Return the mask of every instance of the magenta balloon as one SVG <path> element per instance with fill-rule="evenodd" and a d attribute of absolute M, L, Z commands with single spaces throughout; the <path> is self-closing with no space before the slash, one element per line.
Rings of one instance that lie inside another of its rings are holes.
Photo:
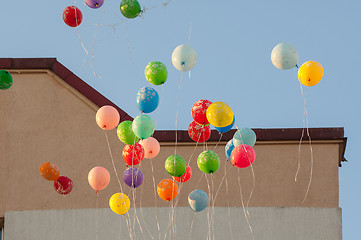
<path fill-rule="evenodd" d="M 255 160 L 256 154 L 254 150 L 251 146 L 244 144 L 242 144 L 237 146 L 232 150 L 231 157 L 231 161 L 233 165 L 239 168 L 244 168 L 248 167 L 253 164 L 253 163 Z"/>
<path fill-rule="evenodd" d="M 150 137 L 149 138 L 142 140 L 139 143 L 143 146 L 145 154 L 144 157 L 150 159 L 154 158 L 159 154 L 160 150 L 160 145 L 156 138 Z"/>
<path fill-rule="evenodd" d="M 85 3 L 91 8 L 99 8 L 103 5 L 104 1 L 105 0 L 85 0 Z"/>
<path fill-rule="evenodd" d="M 97 192 L 107 187 L 110 181 L 110 175 L 108 171 L 108 170 L 103 167 L 98 166 L 91 169 L 88 175 L 88 181 L 91 187 Z"/>
<path fill-rule="evenodd" d="M 135 167 L 131 167 L 131 168 L 126 169 L 123 175 L 123 179 L 126 184 L 131 187 L 135 187 L 134 188 L 138 187 L 142 184 L 143 180 L 143 174 L 140 169 L 139 169 Z"/>

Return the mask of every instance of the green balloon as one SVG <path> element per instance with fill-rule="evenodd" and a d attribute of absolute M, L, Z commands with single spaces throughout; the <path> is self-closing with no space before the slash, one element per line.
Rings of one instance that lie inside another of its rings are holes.
<path fill-rule="evenodd" d="M 138 116 L 133 120 L 132 129 L 133 131 L 136 136 L 141 139 L 145 139 L 149 137 L 153 134 L 155 127 L 155 125 L 153 120 L 150 116 L 143 114 Z"/>
<path fill-rule="evenodd" d="M 141 11 L 141 7 L 138 1 L 136 0 L 122 0 L 120 7 L 120 10 L 123 16 L 130 19 L 136 18 L 140 13 Z"/>
<path fill-rule="evenodd" d="M 172 155 L 168 157 L 165 162 L 165 168 L 166 170 L 171 176 L 178 177 L 182 176 L 186 171 L 186 163 L 183 157 L 182 157 L 178 155 Z"/>
<path fill-rule="evenodd" d="M 197 162 L 199 169 L 203 172 L 209 174 L 216 172 L 220 166 L 220 159 L 218 155 L 214 151 L 208 150 L 203 152 L 198 156 Z"/>
<path fill-rule="evenodd" d="M 9 89 L 12 85 L 13 81 L 12 77 L 8 71 L 4 70 L 0 70 L 0 89 L 5 90 Z"/>
<path fill-rule="evenodd" d="M 156 61 L 152 61 L 146 66 L 145 71 L 145 76 L 148 81 L 149 82 L 154 85 L 161 85 L 165 83 L 167 79 L 168 75 L 168 72 L 166 67 L 162 62 Z"/>
<path fill-rule="evenodd" d="M 132 129 L 132 121 L 128 121 L 128 120 L 120 123 L 117 128 L 117 135 L 120 140 L 124 143 L 130 145 L 134 145 L 139 139 L 134 133 Z"/>

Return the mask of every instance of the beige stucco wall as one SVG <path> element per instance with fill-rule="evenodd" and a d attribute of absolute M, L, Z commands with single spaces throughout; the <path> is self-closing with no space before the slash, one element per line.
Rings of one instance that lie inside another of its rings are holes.
<path fill-rule="evenodd" d="M 4 216 L 4 212 L 43 209 L 65 209 L 94 208 L 96 204 L 96 194 L 89 185 L 87 179 L 88 172 L 92 167 L 100 165 L 108 169 L 111 175 L 110 185 L 99 193 L 99 207 L 107 207 L 110 196 L 120 189 L 113 169 L 104 131 L 96 125 L 95 114 L 98 107 L 83 97 L 52 73 L 45 70 L 20 72 L 11 70 L 15 84 L 8 90 L 0 93 L 0 216 Z M 240 191 L 240 181 L 244 204 L 247 203 L 253 184 L 255 185 L 252 197 L 249 202 L 250 207 L 293 207 L 297 206 L 308 207 L 338 207 L 338 177 L 339 141 L 319 141 L 312 144 L 314 160 L 312 183 L 306 201 L 302 204 L 310 176 L 310 146 L 303 142 L 301 149 L 301 167 L 297 183 L 294 179 L 297 168 L 299 149 L 298 141 L 294 142 L 258 142 L 255 147 L 257 157 L 253 166 L 254 180 L 251 168 L 239 169 L 232 167 L 225 160 L 224 150 L 225 142 L 219 143 L 215 149 L 221 158 L 221 168 L 212 176 L 203 176 L 196 164 L 197 155 L 206 148 L 213 150 L 216 143 L 200 144 L 195 149 L 195 144 L 178 144 L 175 151 L 189 161 L 194 173 L 191 180 L 183 185 L 175 203 L 179 206 L 186 206 L 187 195 L 196 188 L 202 189 L 208 192 L 208 183 L 213 196 L 219 190 L 215 204 L 217 206 L 242 206 Z M 154 195 L 153 180 L 154 176 L 156 184 L 164 178 L 171 178 L 164 169 L 164 160 L 170 155 L 175 153 L 174 143 L 162 143 L 160 155 L 154 160 L 144 159 L 140 167 L 144 174 L 144 184 L 134 191 L 123 184 L 122 188 L 131 198 L 135 197 L 137 204 L 143 207 L 170 206 Z M 60 169 L 61 174 L 71 178 L 75 185 L 72 193 L 64 197 L 53 190 L 53 183 L 45 180 L 38 174 L 41 164 L 48 161 L 54 162 Z M 116 130 L 107 131 L 117 172 L 121 178 L 126 167 L 121 155 L 124 144 L 119 141 L 116 135 Z M 152 172 L 151 162 L 155 165 Z M 225 176 L 225 166 L 228 171 Z"/>

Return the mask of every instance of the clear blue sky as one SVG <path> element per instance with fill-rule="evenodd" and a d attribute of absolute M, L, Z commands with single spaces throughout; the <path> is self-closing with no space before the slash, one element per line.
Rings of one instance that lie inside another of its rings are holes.
<path fill-rule="evenodd" d="M 144 77 L 144 69 L 148 62 L 158 60 L 165 63 L 169 71 L 169 76 L 165 86 L 156 88 L 161 98 L 161 104 L 152 116 L 157 122 L 157 129 L 175 129 L 175 115 L 179 112 L 177 129 L 186 129 L 191 120 L 190 108 L 199 99 L 228 102 L 236 114 L 238 127 L 267 128 L 302 128 L 303 102 L 296 68 L 286 71 L 278 70 L 271 64 L 270 55 L 272 48 L 280 42 L 289 42 L 297 48 L 300 58 L 300 64 L 312 59 L 323 64 L 325 75 L 318 85 L 308 89 L 307 103 L 310 127 L 344 127 L 348 140 L 346 154 L 347 161 L 340 170 L 340 206 L 343 210 L 343 239 L 359 239 L 359 216 L 361 212 L 361 165 L 357 151 L 360 145 L 361 121 L 361 84 L 359 78 L 361 44 L 361 0 L 317 1 L 313 0 L 295 1 L 286 0 L 232 1 L 171 0 L 167 7 L 161 7 L 162 0 L 139 1 L 142 6 L 148 8 L 140 19 L 126 20 L 119 12 L 120 1 L 105 0 L 103 7 L 96 10 L 86 7 L 83 1 L 13 0 L 3 4 L 0 17 L 2 28 L 0 44 L 0 57 L 55 57 L 68 68 L 132 116 L 139 115 L 135 102 L 136 94 L 141 87 L 151 86 Z M 183 43 L 187 43 L 191 22 L 192 28 L 190 43 L 197 52 L 198 61 L 190 77 L 185 73 L 179 89 L 181 74 L 171 65 L 171 55 L 174 48 Z M 61 18 L 64 7 L 75 4 L 83 11 L 84 20 L 77 30 L 66 26 Z M 89 53 L 85 54 L 77 33 Z M 94 72 L 102 78 L 94 77 Z"/>

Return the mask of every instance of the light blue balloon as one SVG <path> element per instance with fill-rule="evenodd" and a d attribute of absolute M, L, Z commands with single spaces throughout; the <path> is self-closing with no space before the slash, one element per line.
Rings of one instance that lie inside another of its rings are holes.
<path fill-rule="evenodd" d="M 271 60 L 274 66 L 278 67 L 277 68 L 285 70 L 290 69 L 294 67 L 298 64 L 298 53 L 295 47 L 290 44 L 286 43 L 280 43 L 274 47 L 271 53 Z"/>
<path fill-rule="evenodd" d="M 225 147 L 225 154 L 228 160 L 229 159 L 230 161 L 231 157 L 231 154 L 234 148 L 235 147 L 233 143 L 233 139 L 232 139 L 230 140 L 229 140 Z"/>
<path fill-rule="evenodd" d="M 234 134 L 233 139 L 233 144 L 235 147 L 242 144 L 246 144 L 252 147 L 255 145 L 256 141 L 256 135 L 254 131 L 252 129 L 248 128 L 241 128 Z"/>
<path fill-rule="evenodd" d="M 149 137 L 154 133 L 155 125 L 153 120 L 150 116 L 143 114 L 138 116 L 133 120 L 132 129 L 133 131 L 136 136 L 141 139 L 145 139 Z"/>
<path fill-rule="evenodd" d="M 191 192 L 188 197 L 188 202 L 191 209 L 196 212 L 199 212 L 203 210 L 208 206 L 209 200 L 207 193 L 202 190 L 195 190 Z"/>
<path fill-rule="evenodd" d="M 148 113 L 152 112 L 158 107 L 159 101 L 159 96 L 157 92 L 154 88 L 148 87 L 143 87 L 143 88 L 139 90 L 137 97 L 137 106 L 140 111 L 144 113 Z"/>
<path fill-rule="evenodd" d="M 235 115 L 231 124 L 225 127 L 215 127 L 216 130 L 221 133 L 225 133 L 232 129 L 233 125 L 234 127 L 235 121 Z"/>

